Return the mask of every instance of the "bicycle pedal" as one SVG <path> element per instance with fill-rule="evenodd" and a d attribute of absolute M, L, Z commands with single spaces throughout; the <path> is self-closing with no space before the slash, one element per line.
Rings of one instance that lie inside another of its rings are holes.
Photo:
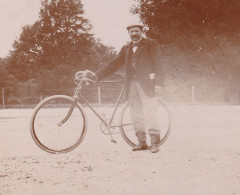
<path fill-rule="evenodd" d="M 111 142 L 116 143 L 118 142 L 114 139 L 112 139 Z"/>

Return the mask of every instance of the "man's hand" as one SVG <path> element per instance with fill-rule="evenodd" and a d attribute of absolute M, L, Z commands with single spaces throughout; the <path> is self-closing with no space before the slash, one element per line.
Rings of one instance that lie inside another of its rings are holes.
<path fill-rule="evenodd" d="M 155 85 L 155 90 L 156 94 L 160 96 L 164 94 L 163 92 L 163 88 L 161 86 Z"/>
<path fill-rule="evenodd" d="M 89 70 L 85 70 L 87 79 L 88 79 L 92 82 L 96 82 L 97 80 L 97 75 L 93 72 Z"/>
<path fill-rule="evenodd" d="M 95 82 L 97 81 L 97 77 L 95 73 L 87 69 L 83 71 L 77 71 L 79 72 L 75 73 L 75 80 L 85 79 L 86 81 Z"/>

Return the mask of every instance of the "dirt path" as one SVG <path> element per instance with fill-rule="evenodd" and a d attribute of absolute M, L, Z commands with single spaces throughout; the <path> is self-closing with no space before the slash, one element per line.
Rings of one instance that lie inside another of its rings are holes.
<path fill-rule="evenodd" d="M 114 144 L 109 141 L 109 137 L 102 135 L 98 128 L 99 122 L 89 111 L 89 128 L 85 139 L 81 145 L 73 151 L 66 154 L 52 155 L 40 150 L 32 141 L 29 131 L 29 117 L 32 110 L 0 111 L 0 194 L 42 194 L 91 194 L 140 194 L 193 195 L 240 195 L 240 107 L 220 106 L 212 107 L 173 107 L 174 125 L 169 139 L 160 149 L 160 153 L 152 154 L 147 151 L 139 152 L 132 152 L 130 148 L 119 135 L 115 136 L 119 143 Z M 11 115 L 13 119 L 5 116 Z"/>

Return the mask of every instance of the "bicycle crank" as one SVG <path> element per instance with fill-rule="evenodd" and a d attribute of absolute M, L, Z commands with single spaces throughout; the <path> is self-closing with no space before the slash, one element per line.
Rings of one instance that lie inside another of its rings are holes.
<path fill-rule="evenodd" d="M 102 133 L 107 135 L 119 133 L 118 131 L 117 133 L 115 127 L 111 127 L 114 126 L 115 122 L 113 120 L 111 124 L 111 126 L 109 126 L 102 122 L 100 125 L 100 129 L 102 132 Z M 106 119 L 107 124 L 109 121 L 109 119 Z"/>
<path fill-rule="evenodd" d="M 110 126 L 107 128 L 109 133 L 111 137 L 111 142 L 116 143 L 118 142 L 113 138 L 113 136 L 111 130 L 112 128 Z"/>
<path fill-rule="evenodd" d="M 106 123 L 104 123 L 103 122 L 100 124 L 100 128 L 102 132 L 103 133 L 107 135 L 110 135 L 111 139 L 111 142 L 116 143 L 118 142 L 113 138 L 113 134 L 117 133 L 115 131 L 114 133 L 115 127 L 113 126 L 114 122 L 113 120 L 112 122 L 111 122 L 112 126 Z M 110 120 L 109 119 L 105 119 L 106 122 L 109 122 Z"/>

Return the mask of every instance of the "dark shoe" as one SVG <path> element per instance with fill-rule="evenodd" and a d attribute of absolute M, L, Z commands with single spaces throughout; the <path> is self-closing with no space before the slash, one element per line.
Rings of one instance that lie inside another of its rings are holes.
<path fill-rule="evenodd" d="M 140 143 L 136 146 L 132 148 L 132 151 L 136 151 L 149 149 L 148 148 L 148 144 L 147 146 L 146 142 L 138 142 Z"/>

